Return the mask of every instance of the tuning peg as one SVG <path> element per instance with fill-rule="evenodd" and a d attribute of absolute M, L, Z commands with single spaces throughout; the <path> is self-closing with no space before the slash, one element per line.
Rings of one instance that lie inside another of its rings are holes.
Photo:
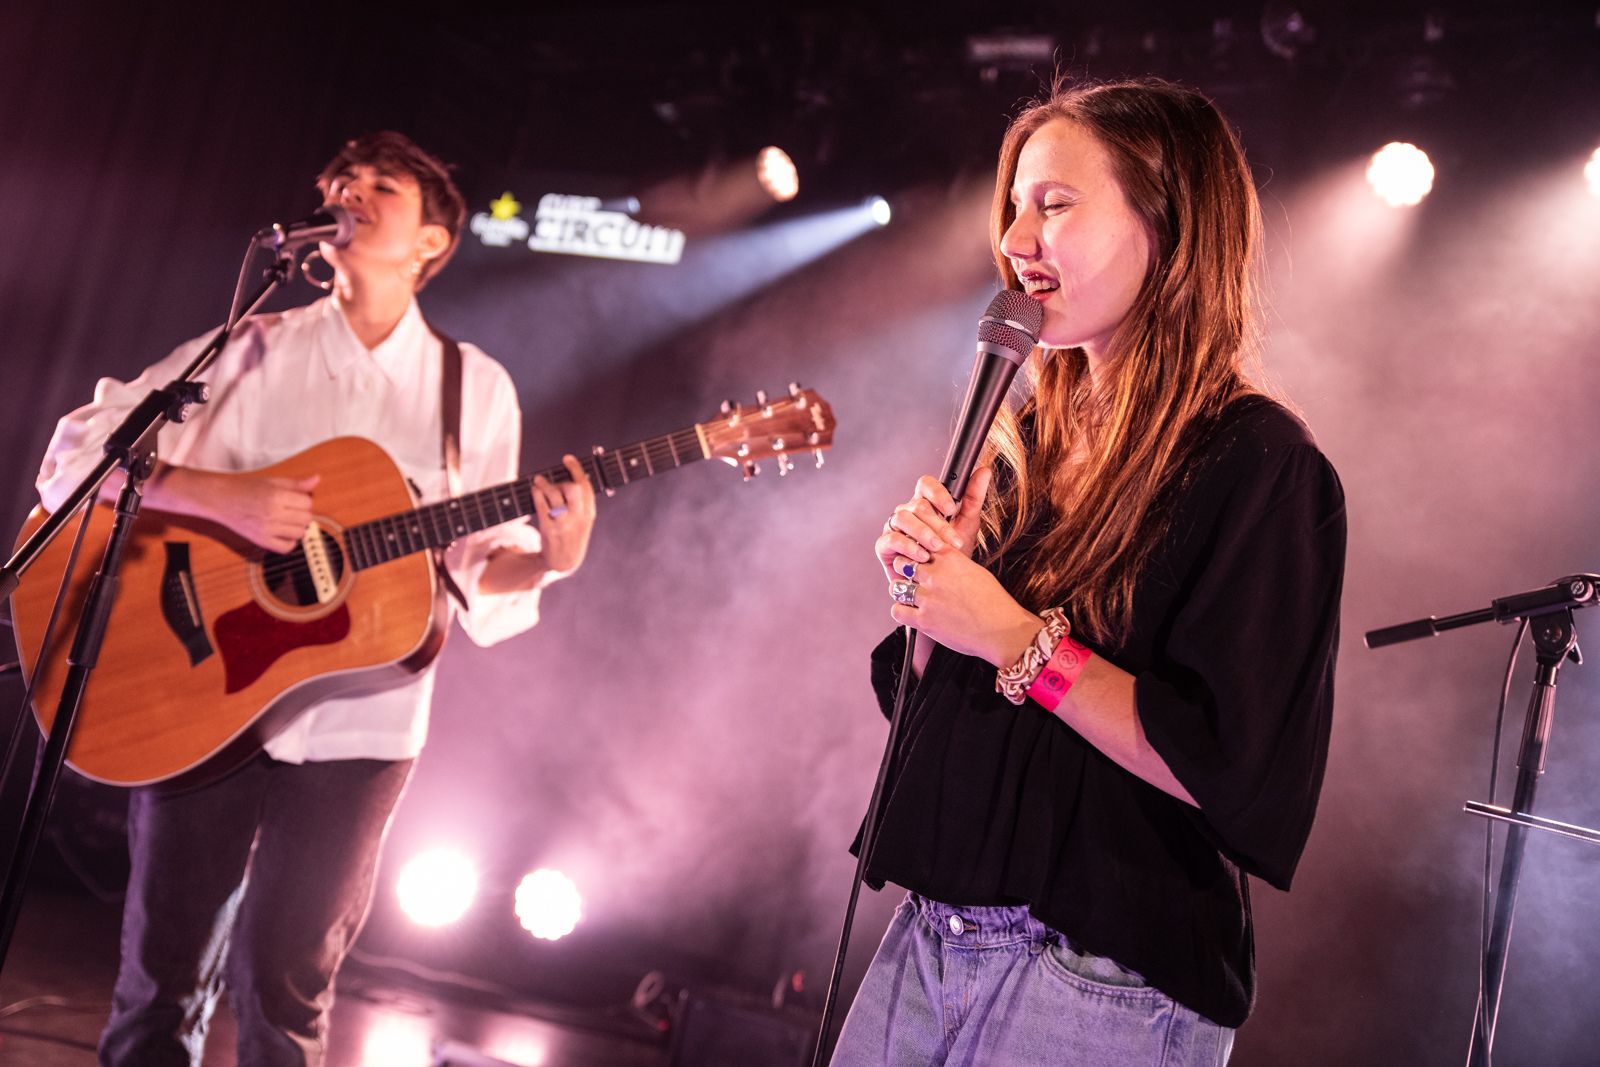
<path fill-rule="evenodd" d="M 824 466 L 824 453 L 819 449 L 814 452 L 816 467 L 820 469 Z"/>
<path fill-rule="evenodd" d="M 755 477 L 760 473 L 760 467 L 758 463 L 752 460 L 746 460 L 743 465 L 743 476 L 745 481 L 749 481 Z"/>
<path fill-rule="evenodd" d="M 731 414 L 734 409 L 735 405 L 733 401 L 725 398 L 720 405 L 720 413 L 724 415 Z"/>
<path fill-rule="evenodd" d="M 813 431 L 807 435 L 807 444 L 816 445 L 820 443 L 820 433 Z"/>
<path fill-rule="evenodd" d="M 787 388 L 790 396 L 799 400 L 802 390 L 798 382 L 792 381 L 788 383 Z"/>
<path fill-rule="evenodd" d="M 780 477 L 786 476 L 788 472 L 792 469 L 793 465 L 787 454 L 779 453 L 776 458 L 777 467 Z"/>
<path fill-rule="evenodd" d="M 748 457 L 750 451 L 748 442 L 741 442 L 738 446 L 736 453 L 740 458 Z"/>

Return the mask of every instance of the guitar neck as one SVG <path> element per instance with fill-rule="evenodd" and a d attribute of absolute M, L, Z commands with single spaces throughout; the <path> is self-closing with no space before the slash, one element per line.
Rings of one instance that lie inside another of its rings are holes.
<path fill-rule="evenodd" d="M 359 570 L 421 551 L 444 548 L 461 537 L 536 513 L 533 489 L 534 475 L 346 528 L 346 550 L 353 568 Z M 609 493 L 627 485 L 710 457 L 698 425 L 610 450 L 599 449 L 581 461 L 597 490 Z M 572 482 L 572 474 L 560 463 L 537 473 L 555 483 Z"/>

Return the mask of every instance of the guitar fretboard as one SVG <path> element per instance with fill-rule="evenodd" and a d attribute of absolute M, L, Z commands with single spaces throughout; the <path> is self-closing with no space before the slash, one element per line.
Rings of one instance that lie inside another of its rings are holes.
<path fill-rule="evenodd" d="M 345 550 L 351 566 L 357 571 L 421 551 L 443 548 L 463 536 L 535 513 L 532 475 L 438 503 L 349 527 L 345 531 Z M 582 462 L 597 491 L 612 491 L 629 483 L 708 458 L 695 427 L 589 455 Z M 564 465 L 557 465 L 538 472 L 553 483 L 569 482 L 573 478 Z"/>

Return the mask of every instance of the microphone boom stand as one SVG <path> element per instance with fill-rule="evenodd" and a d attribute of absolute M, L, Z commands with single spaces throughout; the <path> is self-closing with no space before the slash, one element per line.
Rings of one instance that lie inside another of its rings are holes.
<path fill-rule="evenodd" d="M 1466 802 L 1465 812 L 1510 824 L 1503 851 L 1492 924 L 1482 964 L 1481 985 L 1468 1052 L 1468 1067 L 1489 1067 L 1504 979 L 1514 910 L 1528 830 L 1538 829 L 1600 844 L 1600 831 L 1532 816 L 1538 777 L 1542 774 L 1553 721 L 1559 670 L 1565 659 L 1581 665 L 1572 610 L 1597 603 L 1600 575 L 1578 575 L 1564 578 L 1546 588 L 1496 599 L 1488 608 L 1439 619 L 1432 617 L 1369 632 L 1365 640 L 1370 649 L 1481 622 L 1529 618 L 1536 654 L 1535 681 L 1527 712 L 1517 760 L 1518 771 L 1510 810 L 1479 802 Z"/>
<path fill-rule="evenodd" d="M 280 248 L 262 283 L 239 311 L 233 308 L 226 323 L 174 382 L 147 395 L 108 438 L 103 459 L 0 570 L 0 597 L 9 596 L 33 562 L 79 509 L 90 504 L 111 472 L 120 466 L 128 475 L 116 505 L 116 517 L 98 570 L 89 587 L 68 661 L 66 679 L 24 809 L 17 842 L 9 858 L 0 903 L 0 971 L 7 959 L 35 852 L 54 796 L 83 697 L 99 654 L 116 593 L 121 556 L 140 509 L 143 483 L 154 469 L 156 433 L 168 422 L 183 422 L 191 405 L 208 400 L 207 386 L 195 380 L 227 343 L 234 325 L 289 279 L 293 256 Z M 41 647 L 33 669 L 38 671 L 48 650 Z"/>

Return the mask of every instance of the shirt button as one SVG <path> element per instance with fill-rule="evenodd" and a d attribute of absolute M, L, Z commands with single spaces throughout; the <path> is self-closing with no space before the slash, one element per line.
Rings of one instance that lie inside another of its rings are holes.
<path fill-rule="evenodd" d="M 958 936 L 964 933 L 964 924 L 962 918 L 956 915 L 952 915 L 949 921 L 949 925 L 952 933 Z"/>

